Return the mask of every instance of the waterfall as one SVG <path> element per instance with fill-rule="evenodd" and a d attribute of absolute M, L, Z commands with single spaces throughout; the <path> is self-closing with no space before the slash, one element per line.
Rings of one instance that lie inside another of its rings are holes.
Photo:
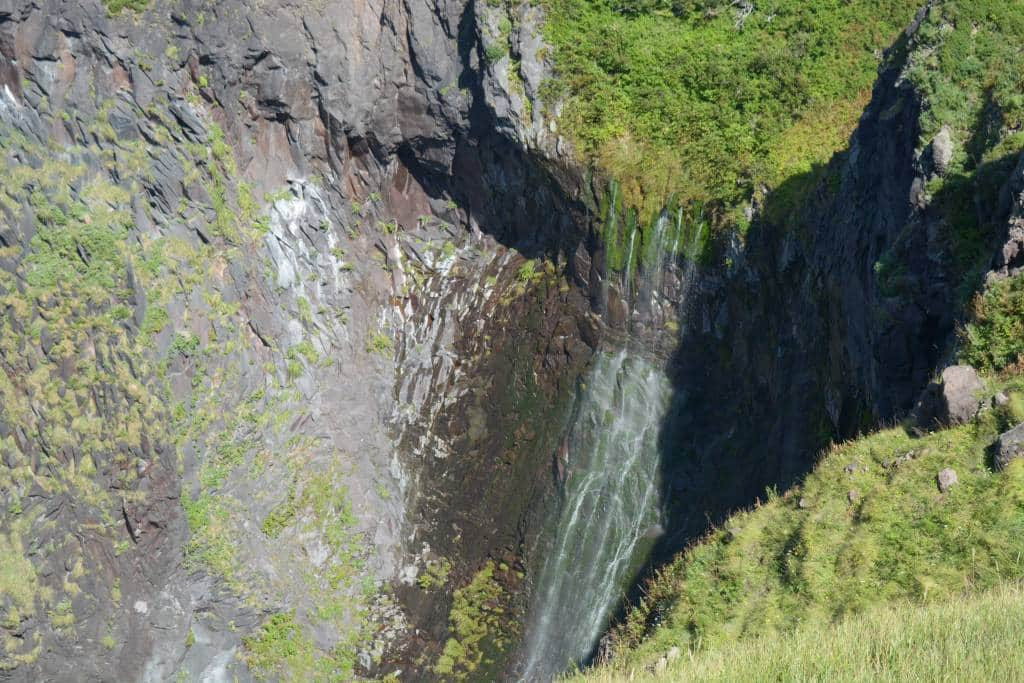
<path fill-rule="evenodd" d="M 530 615 L 526 623 L 520 672 L 522 681 L 548 681 L 576 665 L 587 664 L 612 617 L 643 568 L 662 529 L 659 433 L 670 402 L 672 388 L 659 362 L 646 359 L 638 339 L 627 339 L 622 349 L 599 351 L 578 398 L 576 419 L 570 431 L 567 460 L 559 465 L 564 472 L 564 493 L 552 542 L 538 575 Z M 680 207 L 674 216 L 666 209 L 653 221 L 644 240 L 643 269 L 638 273 L 633 268 L 638 228 L 629 229 L 623 280 L 624 299 L 630 303 L 634 275 L 641 281 L 637 292 L 649 295 L 651 308 L 662 288 L 667 268 L 673 268 L 680 258 L 678 297 L 683 304 L 695 274 L 706 226 L 701 212 L 684 228 L 684 210 Z M 605 240 L 619 240 L 615 185 L 605 220 Z"/>
<path fill-rule="evenodd" d="M 586 661 L 661 531 L 658 434 L 670 397 L 670 385 L 660 367 L 624 350 L 614 353 L 601 352 L 581 394 L 579 414 L 570 436 L 564 503 L 559 518 L 554 547 L 547 556 L 539 578 L 532 619 L 528 623 L 523 681 L 546 681 L 574 665 Z"/>

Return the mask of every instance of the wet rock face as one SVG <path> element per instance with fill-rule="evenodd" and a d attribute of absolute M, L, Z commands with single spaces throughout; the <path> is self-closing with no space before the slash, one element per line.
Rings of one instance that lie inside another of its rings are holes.
<path fill-rule="evenodd" d="M 574 258 L 584 225 L 573 173 L 563 169 L 565 146 L 543 125 L 528 99 L 542 78 L 534 14 L 507 41 L 527 73 L 524 93 L 508 94 L 508 59 L 485 65 L 480 59 L 495 10 L 459 0 L 354 2 L 155 0 L 144 13 L 109 17 L 99 1 L 0 1 L 0 294 L 0 352 L 6 369 L 0 385 L 0 566 L 18 582 L 0 585 L 3 677 L 12 680 L 234 680 L 307 677 L 312 666 L 344 679 L 385 665 L 426 672 L 446 638 L 452 593 L 493 560 L 514 609 L 553 478 L 550 467 L 576 377 L 586 366 L 598 337 Z M 278 617 L 306 661 L 277 662 L 262 629 L 272 614 Z M 434 590 L 423 589 L 424 558 L 451 563 Z M 399 586 L 399 605 L 378 596 L 393 581 Z"/>

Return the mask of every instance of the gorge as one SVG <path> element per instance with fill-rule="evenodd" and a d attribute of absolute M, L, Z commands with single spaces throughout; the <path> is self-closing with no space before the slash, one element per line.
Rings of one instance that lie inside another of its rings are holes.
<path fill-rule="evenodd" d="M 806 532 L 877 520 L 864 471 L 899 481 L 896 461 L 937 468 L 961 437 L 912 421 L 923 390 L 958 359 L 982 371 L 986 409 L 970 415 L 972 447 L 1018 423 L 1016 279 L 1020 265 L 1024 181 L 1016 59 L 992 48 L 1024 37 L 1024 10 L 947 2 L 788 3 L 435 0 L 0 0 L 0 464 L 0 681 L 545 680 L 594 664 L 664 672 L 664 654 L 739 632 L 773 636 L 777 624 L 855 611 L 855 600 L 833 609 L 797 564 L 813 544 L 793 531 L 761 566 L 795 595 L 776 599 L 770 580 L 729 583 L 748 568 L 735 540 L 785 535 L 747 518 L 761 510 L 826 510 L 809 492 L 841 443 L 908 419 L 898 447 L 857 440 L 879 461 L 841 463 L 841 509 Z M 999 524 L 920 563 L 949 570 L 894 569 L 873 595 L 915 600 L 965 583 L 984 588 L 1015 579 L 1017 497 L 977 448 L 961 487 L 1006 486 Z M 890 555 L 849 532 L 830 567 L 882 566 Z M 722 97 L 719 86 L 746 98 L 734 107 L 744 118 L 689 119 Z M 678 107 L 668 81 L 645 78 L 652 62 L 688 83 L 694 101 Z M 764 48 L 752 57 L 696 46 L 700 37 Z M 698 613 L 746 599 L 764 601 L 742 616 Z M 914 532 L 972 528 L 966 513 Z M 889 540 L 923 514 L 916 509 L 877 534 Z M 856 72 L 834 88 L 809 67 Z M 730 87 L 729 59 L 743 64 L 741 84 Z"/>

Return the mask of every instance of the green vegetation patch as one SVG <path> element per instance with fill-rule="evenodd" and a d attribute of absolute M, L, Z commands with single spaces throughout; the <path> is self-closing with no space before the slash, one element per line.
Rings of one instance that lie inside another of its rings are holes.
<path fill-rule="evenodd" d="M 387 357 L 391 356 L 394 350 L 394 343 L 391 337 L 383 332 L 374 332 L 368 339 L 366 348 L 367 352 Z"/>
<path fill-rule="evenodd" d="M 506 617 L 502 605 L 506 599 L 505 590 L 495 576 L 496 569 L 494 561 L 488 561 L 484 567 L 476 573 L 468 585 L 456 590 L 449 618 L 452 635 L 446 643 L 442 654 L 434 666 L 434 672 L 440 676 L 456 680 L 465 680 L 480 668 L 491 663 L 490 656 L 491 651 L 502 651 L 505 646 Z"/>
<path fill-rule="evenodd" d="M 245 659 L 250 668 L 264 680 L 289 674 L 296 676 L 293 680 L 312 680 L 315 669 L 315 649 L 311 639 L 304 632 L 300 625 L 296 622 L 294 612 L 275 614 L 264 624 L 256 635 L 243 639 L 246 650 Z"/>
<path fill-rule="evenodd" d="M 1011 400 L 1010 407 L 986 411 L 979 422 L 915 438 L 902 429 L 891 429 L 833 448 L 801 485 L 784 496 L 772 494 L 762 506 L 736 515 L 659 572 L 647 588 L 645 596 L 616 633 L 617 647 L 626 664 L 652 660 L 675 645 L 685 650 L 712 651 L 751 638 L 777 638 L 800 627 L 823 626 L 875 607 L 901 601 L 925 602 L 956 599 L 964 592 L 981 591 L 1024 576 L 1024 462 L 1017 461 L 1003 473 L 993 473 L 988 466 L 988 450 L 997 435 L 1021 418 Z M 943 495 L 935 484 L 938 471 L 953 467 L 960 482 Z M 1002 388 L 1011 394 L 1021 390 L 1020 377 Z"/>
<path fill-rule="evenodd" d="M 141 12 L 148 8 L 152 0 L 102 0 L 108 12 L 111 16 L 116 16 L 126 9 L 136 12 Z"/>
<path fill-rule="evenodd" d="M 971 320 L 962 332 L 963 347 L 961 357 L 977 367 L 998 370 L 1018 361 L 1024 353 L 1024 275 L 996 282 L 975 298 Z"/>
<path fill-rule="evenodd" d="M 447 583 L 452 567 L 451 561 L 443 557 L 438 560 L 432 560 L 427 562 L 424 570 L 418 578 L 417 582 L 421 589 L 429 591 L 436 588 L 443 588 Z"/>
<path fill-rule="evenodd" d="M 987 0 L 967 2 L 943 2 L 931 7 L 914 40 L 906 74 L 922 97 L 920 148 L 925 150 L 942 128 L 950 130 L 953 155 L 946 176 L 931 183 L 927 189 L 948 219 L 941 229 L 957 275 L 964 280 L 961 287 L 964 298 L 975 288 L 1006 226 L 999 214 L 1001 190 L 1017 164 L 1020 151 L 1024 148 L 1024 136 L 1019 132 L 1024 124 L 1024 56 L 1018 48 L 1024 38 L 1024 17 L 1018 4 Z"/>
<path fill-rule="evenodd" d="M 903 603 L 891 609 L 876 609 L 832 627 L 805 626 L 786 636 L 752 639 L 692 655 L 679 652 L 660 674 L 649 675 L 631 670 L 599 670 L 583 678 L 594 683 L 626 681 L 675 683 L 679 681 L 725 682 L 742 681 L 841 681 L 871 683 L 878 681 L 988 681 L 1024 679 L 1024 659 L 1017 655 L 1021 631 L 1024 627 L 1024 592 L 1017 583 L 976 597 L 919 607 Z"/>
<path fill-rule="evenodd" d="M 844 147 L 859 117 L 876 76 L 880 51 L 893 45 L 920 5 L 919 0 L 766 0 L 758 3 L 728 0 L 544 0 L 547 13 L 545 37 L 553 46 L 557 78 L 545 86 L 548 102 L 565 95 L 566 106 L 560 123 L 579 151 L 610 176 L 622 181 L 627 202 L 653 213 L 674 193 L 683 204 L 694 199 L 718 209 L 747 202 L 762 185 L 773 187 L 790 176 L 807 172 Z"/>
<path fill-rule="evenodd" d="M 0 534 L 0 609 L 0 623 L 5 628 L 17 628 L 23 618 L 31 617 L 35 612 L 37 593 L 39 589 L 37 577 L 31 561 L 25 557 L 23 544 L 20 537 L 16 532 L 11 534 Z"/>

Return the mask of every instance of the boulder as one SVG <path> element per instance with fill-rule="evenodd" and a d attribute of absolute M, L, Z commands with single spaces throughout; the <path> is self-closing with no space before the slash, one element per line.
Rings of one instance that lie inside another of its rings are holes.
<path fill-rule="evenodd" d="M 947 174 L 954 155 L 954 146 L 951 129 L 947 126 L 943 126 L 932 142 L 932 160 L 935 172 L 940 176 L 944 176 Z"/>
<path fill-rule="evenodd" d="M 924 429 L 962 424 L 970 421 L 976 417 L 980 411 L 982 403 L 981 395 L 984 390 L 984 384 L 975 369 L 969 366 L 952 366 L 943 371 L 941 381 L 930 384 L 921 395 L 915 410 L 915 417 L 918 426 Z"/>
<path fill-rule="evenodd" d="M 944 493 L 946 492 L 955 485 L 959 483 L 956 472 L 950 468 L 945 468 L 938 473 L 937 477 L 937 481 L 940 492 Z"/>
<path fill-rule="evenodd" d="M 1001 435 L 997 441 L 994 456 L 994 463 L 997 469 L 1002 470 L 1013 460 L 1020 456 L 1024 451 L 1024 423 L 1021 423 L 1012 429 Z"/>

